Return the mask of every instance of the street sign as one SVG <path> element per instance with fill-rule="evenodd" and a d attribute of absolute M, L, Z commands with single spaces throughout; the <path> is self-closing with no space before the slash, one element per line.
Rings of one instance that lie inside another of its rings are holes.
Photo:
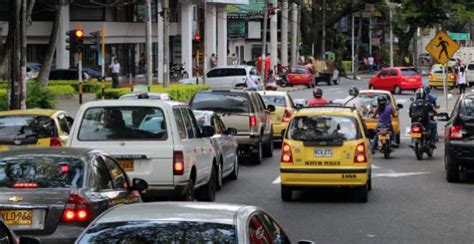
<path fill-rule="evenodd" d="M 460 41 L 464 40 L 466 41 L 471 39 L 470 34 L 471 33 L 449 33 L 450 38 L 454 40 L 460 40 Z"/>
<path fill-rule="evenodd" d="M 439 32 L 430 42 L 425 48 L 440 64 L 444 64 L 448 62 L 450 58 L 454 55 L 459 48 L 459 45 L 449 37 L 446 33 L 442 32 Z"/>

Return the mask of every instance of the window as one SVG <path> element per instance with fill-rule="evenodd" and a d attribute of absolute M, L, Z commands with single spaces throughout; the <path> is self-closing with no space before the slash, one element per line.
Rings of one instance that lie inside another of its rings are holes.
<path fill-rule="evenodd" d="M 104 157 L 104 159 L 105 165 L 109 173 L 113 183 L 114 187 L 120 189 L 124 188 L 128 188 L 128 184 L 127 179 L 124 173 L 120 167 L 119 167 L 115 161 L 108 157 Z"/>
<path fill-rule="evenodd" d="M 379 77 L 384 77 L 388 75 L 388 71 L 386 70 L 382 71 L 379 75 Z"/>
<path fill-rule="evenodd" d="M 469 64 L 467 67 L 468 70 L 473 71 L 474 71 L 474 64 Z"/>
<path fill-rule="evenodd" d="M 0 116 L 0 143 L 5 144 L 14 144 L 14 140 L 20 140 L 22 144 L 36 144 L 38 139 L 53 137 L 57 135 L 57 131 L 55 121 L 49 117 L 45 116 L 26 115 L 22 116 Z"/>
<path fill-rule="evenodd" d="M 215 134 L 223 134 L 224 131 L 221 128 L 217 120 L 216 116 L 213 116 L 212 120 L 211 121 L 211 125 L 214 129 L 215 130 Z"/>
<path fill-rule="evenodd" d="M 235 92 L 218 91 L 214 92 L 201 92 L 196 94 L 192 100 L 190 104 L 193 110 L 211 110 L 216 112 L 239 113 L 247 113 L 250 111 L 250 107 L 249 98 L 247 94 L 242 92 Z"/>
<path fill-rule="evenodd" d="M 199 126 L 194 116 L 192 111 L 190 109 L 186 109 L 188 113 L 188 115 L 191 119 L 192 128 L 195 136 L 196 138 L 201 137 L 201 133 L 199 127 Z"/>
<path fill-rule="evenodd" d="M 268 215 L 264 213 L 260 213 L 259 217 L 262 221 L 262 222 L 270 234 L 273 241 L 272 243 L 286 244 L 288 243 L 289 244 L 290 242 L 289 238 L 277 222 L 272 218 Z"/>
<path fill-rule="evenodd" d="M 391 70 L 390 72 L 390 76 L 398 76 L 398 72 L 395 70 Z"/>
<path fill-rule="evenodd" d="M 226 133 L 226 129 L 227 130 L 224 124 L 221 119 L 217 116 L 215 118 L 216 122 L 216 126 L 220 128 L 219 129 L 222 133 Z"/>
<path fill-rule="evenodd" d="M 188 138 L 189 139 L 195 138 L 195 136 L 191 120 L 190 119 L 188 114 L 187 113 L 187 109 L 183 108 L 181 108 L 181 113 L 183 117 L 185 126 L 187 132 Z"/>
<path fill-rule="evenodd" d="M 307 141 L 347 141 L 359 139 L 358 126 L 357 121 L 353 118 L 345 116 L 329 116 L 315 115 L 313 116 L 300 116 L 294 118 L 289 126 L 289 129 L 287 135 L 290 140 Z"/>
<path fill-rule="evenodd" d="M 420 74 L 414 69 L 402 69 L 401 72 L 402 76 L 416 76 Z"/>
<path fill-rule="evenodd" d="M 266 106 L 271 105 L 277 106 L 280 107 L 286 107 L 286 100 L 285 96 L 267 95 L 263 95 L 265 96 L 261 96 L 264 101 L 264 102 Z"/>
<path fill-rule="evenodd" d="M 258 75 L 257 70 L 254 68 L 253 67 L 250 71 L 250 75 L 256 75 L 254 76 Z"/>
<path fill-rule="evenodd" d="M 181 139 L 185 139 L 186 137 L 186 130 L 184 124 L 183 119 L 179 110 L 180 109 L 175 108 L 173 111 L 177 128 L 178 129 L 178 133 Z"/>
<path fill-rule="evenodd" d="M 258 215 L 253 215 L 250 219 L 248 226 L 248 230 L 249 238 L 250 238 L 249 242 L 255 244 L 267 244 L 272 243 L 271 237 L 265 228 L 260 220 L 257 216 Z"/>
<path fill-rule="evenodd" d="M 113 189 L 113 183 L 111 179 L 107 169 L 102 158 L 98 157 L 94 159 L 94 166 L 93 168 L 95 176 L 94 179 L 95 179 L 95 183 L 96 191 L 106 190 Z"/>
<path fill-rule="evenodd" d="M 69 134 L 70 130 L 70 126 L 71 126 L 69 122 L 64 114 L 60 114 L 58 117 L 58 120 L 59 126 L 64 133 Z"/>
<path fill-rule="evenodd" d="M 0 222 L 0 244 L 8 244 L 13 243 L 10 237 L 10 233 L 8 229 L 5 224 L 1 221 Z"/>
<path fill-rule="evenodd" d="M 223 72 L 222 71 L 224 70 L 220 69 L 214 69 L 212 70 L 207 73 L 207 77 L 210 78 L 221 77 Z"/>

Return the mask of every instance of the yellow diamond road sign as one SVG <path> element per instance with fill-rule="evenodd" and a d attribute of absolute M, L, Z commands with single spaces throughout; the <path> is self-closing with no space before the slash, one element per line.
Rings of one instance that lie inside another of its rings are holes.
<path fill-rule="evenodd" d="M 425 49 L 441 64 L 447 63 L 452 56 L 456 53 L 459 48 L 459 45 L 449 37 L 446 33 L 442 32 L 439 32 L 430 42 L 426 47 Z"/>

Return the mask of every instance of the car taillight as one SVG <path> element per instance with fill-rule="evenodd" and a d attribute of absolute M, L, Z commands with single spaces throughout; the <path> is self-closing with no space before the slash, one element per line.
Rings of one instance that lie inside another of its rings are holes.
<path fill-rule="evenodd" d="M 433 78 L 432 74 L 429 74 L 428 77 L 429 80 L 432 80 L 432 76 Z"/>
<path fill-rule="evenodd" d="M 366 148 L 364 143 L 361 143 L 356 146 L 354 157 L 354 163 L 365 163 L 367 162 L 366 149 Z"/>
<path fill-rule="evenodd" d="M 87 221 L 91 219 L 91 213 L 89 209 L 89 204 L 87 200 L 83 197 L 76 193 L 71 193 L 67 202 L 64 210 L 62 219 L 66 222 L 82 222 Z"/>
<path fill-rule="evenodd" d="M 421 133 L 421 126 L 417 125 L 412 125 L 411 130 L 411 132 L 416 133 Z"/>
<path fill-rule="evenodd" d="M 57 137 L 51 137 L 50 140 L 50 147 L 61 147 L 62 145 L 60 138 L 56 136 Z"/>
<path fill-rule="evenodd" d="M 282 148 L 281 162 L 284 163 L 293 163 L 292 153 L 291 150 L 291 146 L 289 144 L 285 143 L 283 143 Z"/>
<path fill-rule="evenodd" d="M 33 183 L 17 182 L 19 183 L 14 183 L 12 187 L 13 188 L 36 188 L 38 187 L 37 183 Z"/>
<path fill-rule="evenodd" d="M 249 124 L 251 128 L 256 127 L 257 125 L 257 120 L 255 115 L 251 115 L 249 118 Z"/>
<path fill-rule="evenodd" d="M 458 140 L 463 139 L 463 127 L 460 125 L 456 125 L 449 127 L 449 139 L 454 140 Z"/>
<path fill-rule="evenodd" d="M 290 111 L 291 110 L 285 109 L 283 117 L 282 122 L 290 122 L 292 114 L 292 112 Z"/>
<path fill-rule="evenodd" d="M 449 80 L 455 80 L 456 78 L 454 74 L 450 74 L 449 76 Z"/>
<path fill-rule="evenodd" d="M 173 174 L 176 175 L 183 175 L 184 171 L 184 156 L 182 151 L 175 151 L 173 155 Z"/>

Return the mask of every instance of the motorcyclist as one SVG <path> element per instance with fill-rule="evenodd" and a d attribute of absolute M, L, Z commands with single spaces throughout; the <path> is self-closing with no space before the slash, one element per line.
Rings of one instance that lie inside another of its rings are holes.
<path fill-rule="evenodd" d="M 416 98 L 410 106 L 409 110 L 409 114 L 412 123 L 419 122 L 425 128 L 429 129 L 432 132 L 435 127 L 430 121 L 430 115 L 433 114 L 433 115 L 437 114 L 435 107 L 432 104 L 427 98 L 427 94 L 423 88 L 420 88 L 415 92 Z M 436 133 L 431 133 L 430 134 L 429 139 L 429 147 L 436 148 L 435 144 L 436 142 Z M 412 143 L 409 147 L 415 147 Z"/>
<path fill-rule="evenodd" d="M 393 142 L 393 135 L 392 120 L 392 116 L 395 112 L 392 106 L 388 101 L 387 97 L 384 95 L 382 95 L 377 97 L 377 103 L 378 105 L 376 109 L 374 114 L 374 118 L 378 118 L 376 129 L 376 133 L 380 128 L 384 127 L 389 128 L 390 134 L 390 141 Z M 377 146 L 378 141 L 378 137 L 376 135 L 372 140 L 372 144 L 371 151 L 372 149 L 372 154 L 374 154 Z"/>
<path fill-rule="evenodd" d="M 309 101 L 308 106 L 313 107 L 318 106 L 322 106 L 328 104 L 328 101 L 321 96 L 323 96 L 323 92 L 321 88 L 317 87 L 313 89 L 313 94 L 314 98 Z"/>
<path fill-rule="evenodd" d="M 424 88 L 427 98 L 427 99 L 432 105 L 435 109 L 438 109 L 439 107 L 437 104 L 437 98 L 429 92 L 431 91 L 430 87 L 425 87 L 425 90 Z M 430 131 L 437 142 L 438 135 L 437 132 L 437 124 L 435 120 L 434 120 L 432 116 L 430 116 Z"/>

